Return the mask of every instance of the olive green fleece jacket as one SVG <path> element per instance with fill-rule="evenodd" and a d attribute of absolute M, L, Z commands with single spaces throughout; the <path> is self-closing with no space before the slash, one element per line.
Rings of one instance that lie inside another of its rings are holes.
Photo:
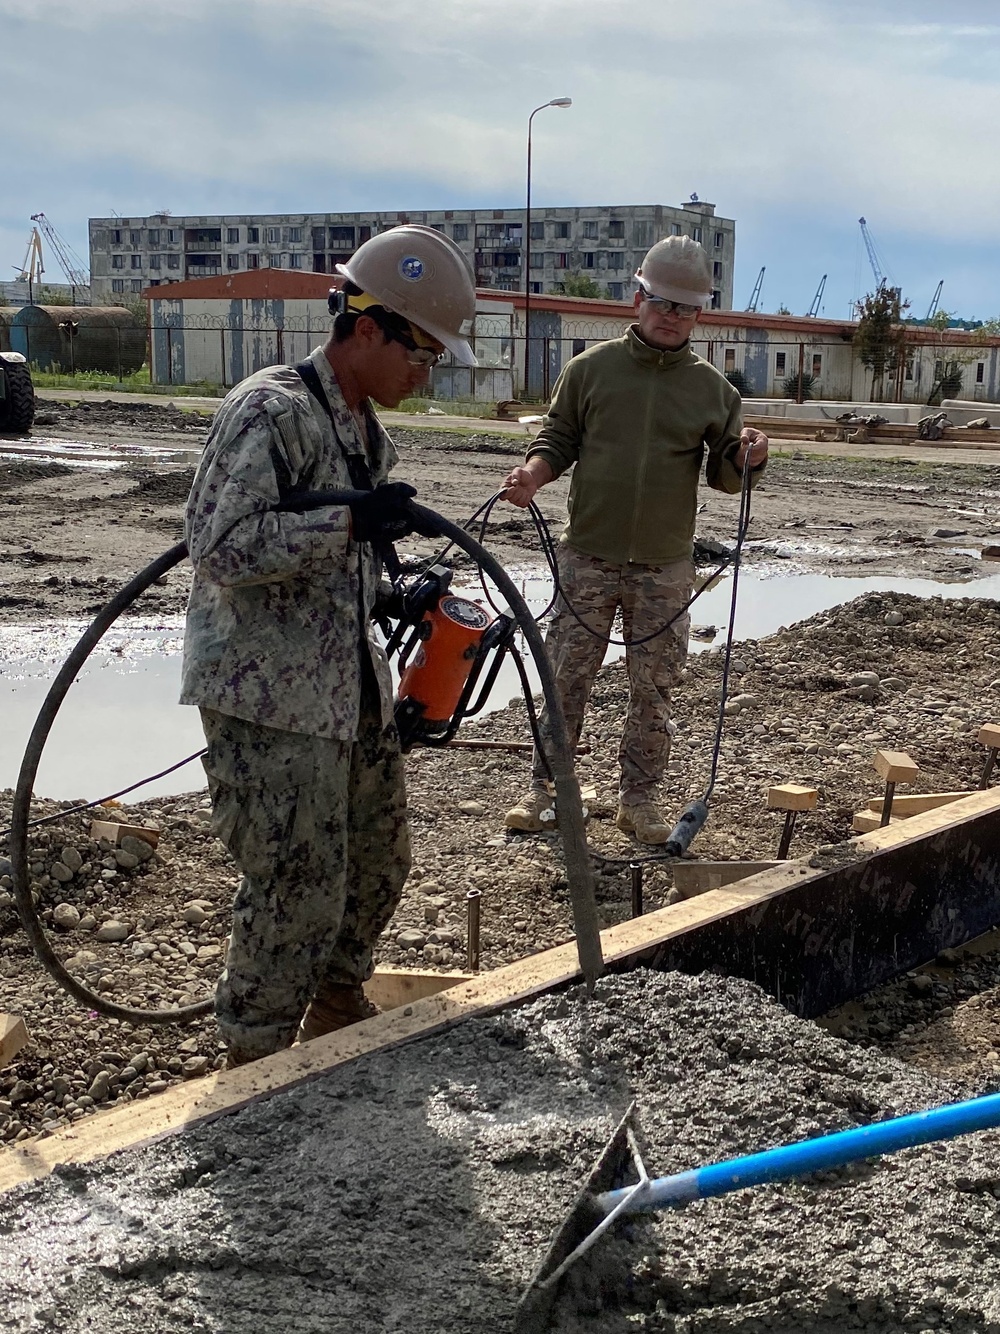
<path fill-rule="evenodd" d="M 567 539 L 575 549 L 613 564 L 660 565 L 691 557 L 701 464 L 707 447 L 706 481 L 711 488 L 735 494 L 741 488 L 741 475 L 734 462 L 742 426 L 740 396 L 723 375 L 686 345 L 675 351 L 660 351 L 643 342 L 633 325 L 622 338 L 598 344 L 571 359 L 558 378 L 549 411 L 526 457 L 542 456 L 557 476 L 575 464 L 570 488 Z"/>

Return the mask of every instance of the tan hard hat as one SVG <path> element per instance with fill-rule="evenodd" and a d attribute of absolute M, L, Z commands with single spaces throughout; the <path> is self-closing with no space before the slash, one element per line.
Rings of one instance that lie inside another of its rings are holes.
<path fill-rule="evenodd" d="M 635 276 L 637 281 L 654 295 L 684 304 L 703 306 L 712 296 L 712 269 L 707 255 L 701 244 L 686 236 L 671 236 L 655 243 L 646 254 Z"/>
<path fill-rule="evenodd" d="M 382 304 L 385 308 L 405 318 L 445 346 L 461 365 L 474 366 L 478 364 L 467 336 L 475 313 L 475 288 L 471 267 L 459 247 L 441 232 L 421 225 L 406 224 L 381 232 L 362 244 L 346 263 L 336 265 L 337 272 Z"/>

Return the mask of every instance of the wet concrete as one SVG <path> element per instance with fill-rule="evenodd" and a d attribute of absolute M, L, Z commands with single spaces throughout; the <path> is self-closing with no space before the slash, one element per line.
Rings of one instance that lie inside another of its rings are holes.
<path fill-rule="evenodd" d="M 747 982 L 638 972 L 602 980 L 593 999 L 578 989 L 487 1020 L 467 1021 L 448 1034 L 363 1059 L 219 1122 L 28 1186 L 0 1198 L 0 1328 L 163 1332 L 192 1329 L 211 1334 L 345 1334 L 361 1330 L 469 1334 L 514 1330 L 517 1299 L 618 1114 L 636 1096 L 647 1163 L 656 1175 L 951 1100 L 968 1091 L 845 1043 L 793 1017 Z M 1000 1331 L 1000 1136 L 989 1132 L 800 1182 L 743 1192 L 633 1225 L 579 1269 L 558 1305 L 552 1329 L 603 1334 L 640 1330 L 693 1334 L 763 1331 L 948 1331 L 971 1334 Z"/>

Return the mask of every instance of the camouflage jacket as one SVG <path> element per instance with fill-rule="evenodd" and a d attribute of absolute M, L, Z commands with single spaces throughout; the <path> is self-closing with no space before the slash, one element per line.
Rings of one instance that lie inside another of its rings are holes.
<path fill-rule="evenodd" d="M 363 658 L 369 653 L 379 684 L 385 726 L 392 720 L 392 688 L 387 658 L 373 636 L 369 616 L 381 571 L 371 545 L 350 540 L 348 509 L 332 508 L 303 513 L 275 513 L 281 471 L 285 486 L 295 490 L 346 489 L 352 485 L 344 453 L 367 454 L 373 483 L 383 483 L 397 459 L 395 448 L 368 404 L 365 409 L 368 440 L 345 402 L 322 348 L 310 356 L 328 398 L 337 430 L 292 366 L 271 366 L 251 375 L 231 392 L 218 411 L 187 504 L 185 528 L 194 574 L 185 630 L 181 702 L 284 730 L 349 741 L 357 735 Z"/>

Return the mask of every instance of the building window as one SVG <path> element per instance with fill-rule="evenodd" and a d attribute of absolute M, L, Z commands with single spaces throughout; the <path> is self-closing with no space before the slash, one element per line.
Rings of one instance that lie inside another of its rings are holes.
<path fill-rule="evenodd" d="M 229 254 L 227 257 L 227 269 L 232 270 L 239 270 L 239 254 Z"/>
<path fill-rule="evenodd" d="M 246 264 L 248 270 L 259 268 L 260 260 L 259 254 L 255 253 L 248 253 L 246 256 Z"/>
<path fill-rule="evenodd" d="M 291 269 L 301 269 L 302 265 L 302 255 L 299 253 L 293 253 L 288 256 L 290 270 Z"/>
<path fill-rule="evenodd" d="M 544 254 L 538 251 L 533 251 L 530 256 L 530 269 L 536 269 L 543 268 L 545 258 Z"/>
<path fill-rule="evenodd" d="M 302 228 L 299 226 L 295 226 L 285 229 L 287 232 L 287 239 L 288 243 L 301 243 L 302 239 Z"/>
<path fill-rule="evenodd" d="M 178 243 L 180 239 L 180 229 L 171 228 L 167 230 L 167 242 L 174 244 Z"/>
<path fill-rule="evenodd" d="M 700 226 L 692 227 L 692 239 L 696 242 L 701 243 L 702 237 L 702 229 Z"/>
<path fill-rule="evenodd" d="M 130 256 L 131 264 L 131 269 L 140 269 L 143 267 L 142 260 L 142 256 L 138 254 L 134 254 Z"/>
<path fill-rule="evenodd" d="M 713 289 L 711 296 L 710 309 L 720 309 L 722 302 L 721 298 L 722 296 L 720 289 Z"/>
<path fill-rule="evenodd" d="M 645 221 L 634 223 L 633 232 L 633 244 L 638 247 L 647 247 L 650 243 L 650 223 Z"/>
<path fill-rule="evenodd" d="M 568 255 L 565 253 L 556 253 L 554 256 L 553 267 L 557 269 L 566 269 L 568 266 Z"/>
<path fill-rule="evenodd" d="M 115 293 L 124 293 L 124 279 L 113 279 L 111 285 L 112 291 Z"/>
<path fill-rule="evenodd" d="M 617 220 L 613 219 L 609 221 L 608 230 L 609 239 L 623 239 L 625 235 L 625 224 L 623 220 Z"/>
<path fill-rule="evenodd" d="M 777 352 L 775 356 L 775 377 L 777 378 L 786 376 L 786 364 L 787 354 L 784 352 Z"/>
<path fill-rule="evenodd" d="M 161 267 L 161 262 L 162 258 L 159 254 L 154 254 L 149 256 L 149 266 L 151 270 L 159 270 Z"/>
<path fill-rule="evenodd" d="M 118 245 L 122 243 L 122 231 L 119 229 L 111 229 L 110 234 L 111 244 Z"/>
<path fill-rule="evenodd" d="M 595 252 L 591 251 L 583 252 L 581 258 L 581 268 L 586 269 L 593 269 L 595 266 Z"/>
<path fill-rule="evenodd" d="M 227 244 L 238 244 L 240 239 L 239 231 L 239 227 L 229 227 L 227 230 Z"/>
<path fill-rule="evenodd" d="M 583 229 L 582 233 L 584 238 L 591 239 L 597 239 L 599 234 L 597 221 L 589 220 L 583 222 Z"/>
<path fill-rule="evenodd" d="M 621 270 L 625 265 L 625 257 L 623 251 L 612 251 L 607 253 L 607 266 L 609 270 L 616 271 Z"/>
<path fill-rule="evenodd" d="M 984 383 L 985 362 L 978 362 L 976 372 L 976 383 L 980 384 Z"/>
<path fill-rule="evenodd" d="M 727 374 L 735 371 L 736 367 L 735 362 L 735 348 L 726 347 L 724 354 L 724 372 Z"/>
<path fill-rule="evenodd" d="M 532 221 L 530 228 L 530 240 L 544 240 L 545 232 L 545 225 L 543 221 Z"/>
<path fill-rule="evenodd" d="M 714 246 L 716 249 L 720 249 L 724 247 L 724 233 L 720 231 L 716 231 L 714 235 Z"/>
<path fill-rule="evenodd" d="M 540 282 L 531 282 L 530 287 L 533 294 L 541 294 L 543 290 L 543 284 Z"/>
<path fill-rule="evenodd" d="M 584 351 L 586 350 L 586 339 L 572 339 L 572 349 L 571 356 L 576 357 Z"/>
<path fill-rule="evenodd" d="M 112 256 L 112 269 L 124 269 L 124 255 L 117 254 Z"/>
<path fill-rule="evenodd" d="M 670 234 L 676 236 L 681 235 L 681 228 L 680 224 L 674 223 L 672 225 L 671 223 Z"/>
<path fill-rule="evenodd" d="M 908 358 L 905 364 L 905 379 L 911 382 L 914 378 L 914 362 L 912 358 Z"/>
<path fill-rule="evenodd" d="M 508 268 L 519 267 L 520 259 L 518 252 L 506 252 L 497 256 L 497 267 Z"/>
<path fill-rule="evenodd" d="M 143 288 L 143 283 L 141 279 L 132 279 L 130 283 L 131 291 L 133 293 L 140 293 Z"/>
<path fill-rule="evenodd" d="M 269 244 L 276 244 L 280 243 L 281 235 L 281 229 L 278 227 L 268 227 L 266 230 L 266 242 Z"/>
<path fill-rule="evenodd" d="M 131 245 L 137 245 L 141 244 L 141 232 L 138 230 L 131 230 L 129 234 Z"/>
<path fill-rule="evenodd" d="M 553 235 L 555 239 L 568 239 L 569 235 L 569 222 L 558 221 L 553 224 Z"/>
<path fill-rule="evenodd" d="M 721 281 L 723 274 L 723 266 L 721 262 L 715 261 L 713 264 L 713 277 L 716 282 Z"/>
<path fill-rule="evenodd" d="M 260 237 L 260 231 L 259 227 L 252 226 L 247 228 L 247 243 L 259 243 Z"/>
<path fill-rule="evenodd" d="M 468 223 L 455 223 L 452 227 L 452 237 L 457 242 L 466 242 L 468 239 Z"/>
<path fill-rule="evenodd" d="M 819 378 L 822 373 L 822 355 L 814 352 L 812 359 L 812 374 L 814 378 Z"/>
<path fill-rule="evenodd" d="M 160 229 L 150 229 L 148 233 L 148 238 L 150 246 L 156 246 L 160 244 Z"/>
<path fill-rule="evenodd" d="M 611 300 L 623 300 L 623 284 L 619 282 L 612 282 L 608 284 L 608 293 Z"/>
<path fill-rule="evenodd" d="M 176 254 L 171 254 L 167 256 L 167 267 L 170 269 L 178 269 L 180 266 L 180 256 Z"/>

